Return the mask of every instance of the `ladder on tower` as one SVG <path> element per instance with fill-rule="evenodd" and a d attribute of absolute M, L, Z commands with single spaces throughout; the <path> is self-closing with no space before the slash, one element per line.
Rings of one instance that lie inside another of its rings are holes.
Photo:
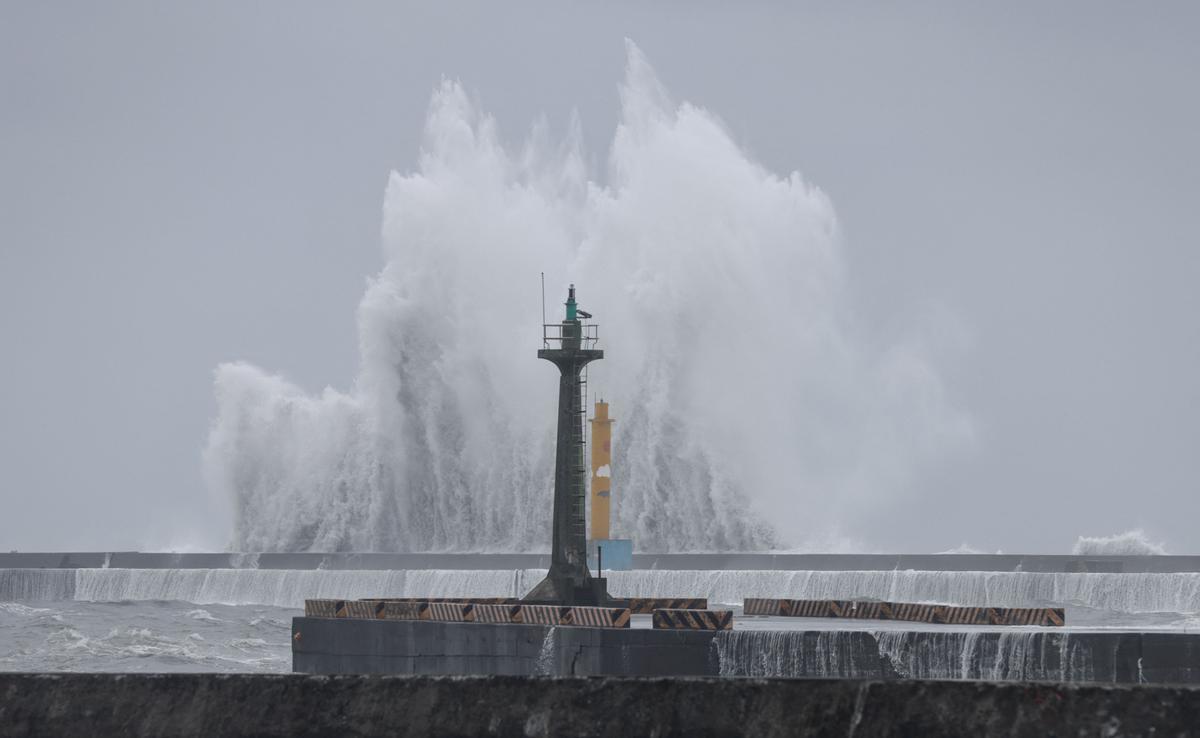
<path fill-rule="evenodd" d="M 572 504 L 573 510 L 572 521 L 573 533 L 586 541 L 586 482 L 588 469 L 587 452 L 587 368 L 586 365 L 578 375 L 576 390 L 579 401 L 571 410 L 571 467 Z"/>

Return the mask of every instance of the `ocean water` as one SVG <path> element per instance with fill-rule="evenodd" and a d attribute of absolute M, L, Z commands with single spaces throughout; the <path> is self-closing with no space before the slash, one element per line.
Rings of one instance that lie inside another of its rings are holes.
<path fill-rule="evenodd" d="M 302 611 L 266 605 L 221 605 L 162 600 L 131 600 L 112 602 L 62 600 L 46 602 L 0 602 L 0 671 L 223 672 L 290 672 L 290 619 Z"/>

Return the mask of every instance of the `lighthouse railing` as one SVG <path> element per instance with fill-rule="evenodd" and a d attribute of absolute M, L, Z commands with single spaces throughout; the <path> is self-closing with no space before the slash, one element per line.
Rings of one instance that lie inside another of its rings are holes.
<path fill-rule="evenodd" d="M 564 335 L 564 326 L 575 327 L 568 323 L 552 323 L 543 325 L 543 342 L 544 348 L 562 348 L 564 340 L 574 340 L 574 336 Z M 579 349 L 594 349 L 598 342 L 598 324 L 580 324 Z"/>

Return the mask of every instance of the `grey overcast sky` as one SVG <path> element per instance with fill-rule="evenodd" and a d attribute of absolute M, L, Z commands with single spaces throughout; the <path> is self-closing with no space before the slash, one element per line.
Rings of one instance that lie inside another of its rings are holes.
<path fill-rule="evenodd" d="M 558 131 L 577 108 L 589 150 L 602 162 L 616 121 L 627 36 L 638 43 L 674 96 L 713 110 L 750 154 L 777 174 L 797 170 L 831 196 L 844 232 L 849 284 L 860 329 L 883 338 L 931 315 L 965 346 L 939 368 L 952 396 L 976 425 L 976 444 L 918 479 L 926 507 L 895 524 L 875 520 L 879 550 L 938 551 L 966 542 L 983 550 L 1067 552 L 1077 535 L 1104 535 L 1139 526 L 1173 553 L 1200 553 L 1200 158 L 1200 4 L 1180 2 L 808 3 L 593 3 L 7 2 L 0 7 L 0 549 L 220 548 L 229 525 L 204 489 L 199 456 L 215 410 L 211 373 L 219 361 L 245 358 L 313 390 L 352 383 L 357 364 L 354 312 L 367 278 L 378 270 L 381 205 L 387 173 L 414 167 L 429 94 L 443 76 L 461 80 L 514 143 L 542 113 Z"/>

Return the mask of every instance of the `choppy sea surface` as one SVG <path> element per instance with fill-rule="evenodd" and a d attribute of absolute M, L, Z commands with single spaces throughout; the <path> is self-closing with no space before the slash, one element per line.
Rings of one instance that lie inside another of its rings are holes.
<path fill-rule="evenodd" d="M 112 602 L 63 601 L 37 602 L 0 602 L 0 671 L 219 672 L 287 672 L 291 670 L 290 637 L 291 618 L 302 611 L 265 605 L 197 604 L 179 601 L 147 600 Z"/>

